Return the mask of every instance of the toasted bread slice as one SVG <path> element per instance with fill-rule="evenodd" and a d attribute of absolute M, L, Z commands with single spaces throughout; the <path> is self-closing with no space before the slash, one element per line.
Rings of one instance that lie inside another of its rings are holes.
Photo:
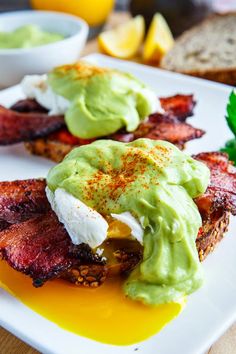
<path fill-rule="evenodd" d="M 62 161 L 65 156 L 74 148 L 76 147 L 75 145 L 67 144 L 57 141 L 52 140 L 48 138 L 40 138 L 40 139 L 33 140 L 35 141 L 25 143 L 25 146 L 28 151 L 32 154 L 42 156 L 50 159 L 53 161 L 57 162 L 57 163 Z"/>
<path fill-rule="evenodd" d="M 174 46 L 163 59 L 161 63 L 161 67 L 167 70 L 174 71 L 207 79 L 232 85 L 236 85 L 236 13 L 232 12 L 233 13 L 221 14 L 217 14 L 212 16 L 190 30 L 186 32 L 178 38 Z"/>
<path fill-rule="evenodd" d="M 107 264 L 98 263 L 89 261 L 81 264 L 76 264 L 58 275 L 59 277 L 77 285 L 89 287 L 97 287 L 105 281 L 107 277 L 112 277 L 129 273 L 139 263 L 142 258 L 142 252 L 138 243 L 133 241 L 131 242 L 124 240 L 121 248 L 117 246 L 117 241 L 119 244 L 119 240 L 111 240 L 109 248 L 113 247 L 113 251 L 109 251 L 112 260 Z M 227 229 L 229 222 L 229 212 L 223 212 L 216 220 L 211 218 L 204 224 L 202 233 L 197 236 L 196 245 L 200 261 L 204 260 L 208 254 L 214 250 L 216 246 L 223 237 Z M 41 286 L 44 282 L 37 281 L 34 286 Z M 6 258 L 0 252 L 0 260 Z M 86 251 L 84 254 L 86 260 Z"/>
<path fill-rule="evenodd" d="M 199 256 L 200 261 L 202 261 L 206 258 L 208 254 L 214 250 L 217 245 L 222 239 L 227 231 L 229 223 L 230 213 L 228 212 L 222 212 L 222 215 L 219 216 L 213 220 L 210 220 L 204 224 L 203 225 L 203 233 L 198 235 L 196 242 L 196 244 Z"/>
<path fill-rule="evenodd" d="M 63 274 L 63 278 L 77 285 L 81 285 L 91 287 L 95 287 L 100 285 L 104 281 L 107 276 L 113 276 L 119 274 L 128 273 L 140 262 L 140 252 L 136 250 L 128 253 L 124 251 L 123 257 L 120 257 L 120 253 L 114 251 L 114 258 L 116 259 L 116 263 L 108 266 L 94 265 L 83 265 L 69 270 Z M 200 261 L 203 261 L 209 253 L 213 251 L 217 245 L 222 239 L 228 227 L 230 212 L 224 212 L 215 220 L 210 220 L 203 225 L 203 234 L 197 238 L 196 243 Z"/>

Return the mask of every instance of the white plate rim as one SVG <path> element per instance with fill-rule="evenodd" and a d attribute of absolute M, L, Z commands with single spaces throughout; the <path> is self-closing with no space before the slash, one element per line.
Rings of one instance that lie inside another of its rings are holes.
<path fill-rule="evenodd" d="M 131 71 L 138 71 L 141 73 L 157 76 L 162 79 L 177 81 L 185 84 L 187 83 L 191 85 L 209 89 L 210 90 L 217 90 L 223 94 L 229 93 L 232 87 L 222 84 L 218 84 L 201 79 L 189 77 L 181 74 L 167 72 L 159 69 L 152 68 L 135 63 L 124 62 L 120 60 L 110 58 L 100 54 L 92 54 L 85 58 L 88 60 L 96 62 L 102 65 L 102 64 L 114 66 L 122 66 L 131 69 Z M 3 318 L 0 309 L 0 325 L 4 327 L 11 332 L 43 353 L 60 353 L 52 350 L 52 347 L 46 343 L 39 342 L 37 336 L 28 335 L 18 324 L 14 324 L 11 319 L 8 320 Z M 223 322 L 214 332 L 209 335 L 208 340 L 201 341 L 198 346 L 193 347 L 192 353 L 200 353 L 207 349 L 212 344 L 233 322 L 236 318 L 236 300 L 233 307 L 232 305 L 232 311 Z M 136 347 L 140 349 L 139 353 L 145 353 L 152 354 L 147 352 L 145 347 L 143 347 L 142 343 L 133 346 L 123 347 L 122 353 L 128 353 L 133 352 Z M 118 353 L 121 347 L 101 345 L 105 350 L 104 353 Z M 211 259 L 216 257 L 217 254 L 222 254 L 226 242 L 223 241 L 221 246 L 217 249 L 213 255 L 209 257 L 209 261 L 206 261 L 207 265 L 211 263 Z M 14 90 L 18 90 L 16 87 L 14 88 L 10 88 L 0 93 L 0 99 L 5 96 L 7 97 Z M 151 338 L 147 342 L 157 343 L 156 338 L 160 337 L 163 342 L 163 333 L 167 330 L 163 330 L 160 335 Z M 15 306 L 19 309 L 23 306 L 17 300 L 11 299 L 13 306 Z M 91 341 L 81 337 L 77 337 L 82 346 Z M 47 321 L 36 314 L 38 323 L 44 323 L 47 328 Z M 191 298 L 189 302 L 192 303 L 198 294 L 196 293 Z M 4 294 L 3 298 L 12 298 L 4 292 L 1 292 Z M 69 340 L 73 334 L 66 332 Z M 92 342 L 95 343 L 94 349 L 101 344 L 100 343 Z M 25 311 L 31 315 L 31 310 L 27 309 Z M 235 220 L 234 221 L 231 226 L 231 230 L 233 228 L 233 224 L 236 225 Z M 56 332 L 61 332 L 61 329 L 57 328 Z M 125 348 L 130 348 L 127 352 Z M 233 290 L 235 288 L 230 284 Z M 163 350 L 160 354 L 165 353 Z M 181 93 L 181 88 L 179 90 Z M 184 354 L 183 351 L 180 352 Z"/>

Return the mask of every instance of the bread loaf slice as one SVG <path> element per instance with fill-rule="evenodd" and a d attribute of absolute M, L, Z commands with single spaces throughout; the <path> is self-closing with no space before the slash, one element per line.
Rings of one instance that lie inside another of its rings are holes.
<path fill-rule="evenodd" d="M 174 46 L 166 55 L 162 60 L 161 65 L 163 69 L 200 77 L 232 85 L 236 85 L 236 13 L 231 13 L 214 15 L 209 18 L 185 33 L 178 38 Z"/>

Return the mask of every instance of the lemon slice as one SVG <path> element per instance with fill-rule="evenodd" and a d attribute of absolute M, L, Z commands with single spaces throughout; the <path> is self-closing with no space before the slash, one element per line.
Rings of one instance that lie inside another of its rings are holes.
<path fill-rule="evenodd" d="M 144 38 L 145 26 L 144 20 L 142 16 L 136 16 L 136 17 L 121 25 L 120 25 L 113 30 L 107 31 L 100 34 L 98 38 L 98 43 L 101 50 L 102 51 L 107 54 L 119 58 L 126 59 L 134 56 L 137 52 Z"/>
<path fill-rule="evenodd" d="M 159 62 L 164 55 L 170 50 L 174 43 L 173 36 L 169 27 L 165 19 L 161 14 L 157 13 L 154 16 L 150 25 L 144 45 L 143 56 L 143 60 L 148 61 Z"/>

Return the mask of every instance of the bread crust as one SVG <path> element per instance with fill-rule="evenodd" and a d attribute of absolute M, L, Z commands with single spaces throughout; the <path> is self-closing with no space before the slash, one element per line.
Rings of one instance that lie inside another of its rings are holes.
<path fill-rule="evenodd" d="M 210 221 L 210 220 L 203 225 L 203 229 L 204 231 L 201 237 L 198 237 L 196 241 L 196 245 L 199 256 L 200 261 L 202 261 L 206 258 L 208 254 L 212 252 L 220 241 L 221 241 L 228 229 L 230 214 L 229 212 L 223 212 L 221 216 L 218 219 Z"/>
<path fill-rule="evenodd" d="M 139 262 L 141 258 L 139 254 L 134 252 L 131 257 L 126 255 L 124 264 L 121 259 L 117 259 L 116 272 L 112 269 L 114 267 L 107 267 L 98 265 L 82 266 L 78 267 L 74 269 L 71 269 L 64 274 L 63 277 L 66 280 L 77 285 L 81 285 L 89 287 L 95 287 L 100 285 L 104 281 L 107 276 L 112 277 L 118 274 L 123 274 L 124 271 L 129 273 Z M 221 216 L 218 220 L 214 220 L 214 224 L 209 220 L 205 223 L 204 228 L 204 233 L 202 237 L 196 239 L 196 245 L 200 261 L 202 262 L 209 254 L 214 251 L 219 242 L 223 239 L 224 235 L 227 230 L 229 222 L 230 212 L 223 212 Z M 82 271 L 86 268 L 86 273 Z M 92 283 L 89 281 L 92 280 Z"/>
<path fill-rule="evenodd" d="M 74 148 L 76 147 L 76 146 L 59 142 L 58 141 L 54 141 L 47 138 L 40 138 L 40 139 L 33 140 L 35 141 L 25 143 L 25 146 L 28 151 L 32 154 L 42 156 L 50 159 L 58 163 L 62 161 L 67 154 Z"/>
<path fill-rule="evenodd" d="M 178 70 L 171 68 L 167 60 L 171 55 L 175 53 L 175 45 L 166 55 L 162 60 L 160 64 L 160 67 L 165 70 L 177 72 L 188 75 L 203 78 L 209 80 L 218 82 L 230 85 L 236 85 L 236 65 L 232 67 L 228 68 L 218 68 L 214 69 L 214 68 L 203 70 Z M 176 45 L 182 44 L 183 46 L 185 42 L 191 40 L 192 36 L 198 28 L 205 27 L 208 23 L 213 21 L 217 18 L 226 18 L 229 16 L 235 16 L 235 24 L 236 22 L 236 12 L 230 12 L 222 14 L 217 13 L 210 16 L 199 24 L 193 27 L 189 30 L 185 32 L 176 40 Z"/>

